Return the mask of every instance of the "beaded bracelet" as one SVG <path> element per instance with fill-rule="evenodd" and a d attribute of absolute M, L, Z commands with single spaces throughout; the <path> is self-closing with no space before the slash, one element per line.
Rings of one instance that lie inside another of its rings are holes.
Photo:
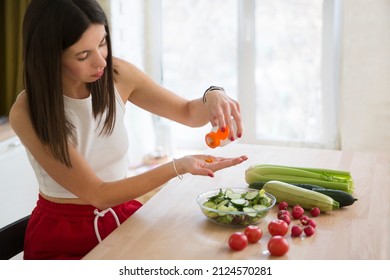
<path fill-rule="evenodd" d="M 175 163 L 175 158 L 173 158 L 172 163 L 173 163 L 173 167 L 177 176 L 180 180 L 183 180 L 183 175 L 178 173 Z"/>
<path fill-rule="evenodd" d="M 216 90 L 219 90 L 225 92 L 224 88 L 217 86 L 211 86 L 204 92 L 203 97 L 202 99 L 204 104 L 205 104 L 207 100 L 206 101 L 206 96 L 208 92 Z"/>

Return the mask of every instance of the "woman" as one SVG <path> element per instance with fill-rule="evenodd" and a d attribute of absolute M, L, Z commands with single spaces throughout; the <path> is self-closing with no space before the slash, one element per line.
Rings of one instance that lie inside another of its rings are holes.
<path fill-rule="evenodd" d="M 198 127 L 210 122 L 221 127 L 232 127 L 232 117 L 237 124 L 237 135 L 229 134 L 231 139 L 241 136 L 242 128 L 238 103 L 227 96 L 222 88 L 213 87 L 206 91 L 203 98 L 189 101 L 159 86 L 130 63 L 112 57 L 109 27 L 104 12 L 95 0 L 32 0 L 26 12 L 23 25 L 24 90 L 18 97 L 10 112 L 11 125 L 25 147 L 39 184 L 39 198 L 28 225 L 25 242 L 25 259 L 80 259 L 142 205 L 134 199 L 162 185 L 173 178 L 185 174 L 214 176 L 215 171 L 236 165 L 246 160 L 246 156 L 234 158 L 219 158 L 203 155 L 186 156 L 169 162 L 143 174 L 126 178 L 128 141 L 123 120 L 126 102 L 130 102 L 152 113 L 192 127 Z"/>

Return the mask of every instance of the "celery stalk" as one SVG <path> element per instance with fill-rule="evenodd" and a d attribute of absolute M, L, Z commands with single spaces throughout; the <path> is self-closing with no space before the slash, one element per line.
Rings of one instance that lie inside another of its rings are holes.
<path fill-rule="evenodd" d="M 288 183 L 301 183 L 317 185 L 325 188 L 341 190 L 352 194 L 354 190 L 354 184 L 351 176 L 348 171 L 314 168 L 294 167 L 277 165 L 263 164 L 258 164 L 249 167 L 245 173 L 245 179 L 248 184 L 259 182 L 267 182 L 272 180 L 276 180 Z"/>

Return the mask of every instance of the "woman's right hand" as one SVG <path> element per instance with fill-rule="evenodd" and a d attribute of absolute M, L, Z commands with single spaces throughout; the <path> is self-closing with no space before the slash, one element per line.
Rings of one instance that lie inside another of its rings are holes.
<path fill-rule="evenodd" d="M 244 155 L 237 157 L 233 158 L 217 157 L 209 155 L 189 155 L 176 160 L 175 160 L 178 173 L 181 175 L 184 174 L 189 173 L 193 175 L 200 175 L 214 177 L 214 172 L 219 170 L 237 165 L 248 159 L 248 157 Z"/>

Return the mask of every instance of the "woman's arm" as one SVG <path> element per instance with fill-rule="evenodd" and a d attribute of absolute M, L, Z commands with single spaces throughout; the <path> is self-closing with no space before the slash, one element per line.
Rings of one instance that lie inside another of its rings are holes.
<path fill-rule="evenodd" d="M 56 182 L 81 199 L 84 204 L 90 204 L 100 209 L 105 209 L 138 197 L 162 185 L 177 176 L 172 162 L 164 164 L 154 169 L 142 174 L 113 182 L 104 182 L 97 176 L 84 159 L 70 143 L 69 150 L 72 167 L 69 168 L 54 158 L 49 148 L 41 143 L 34 130 L 28 113 L 27 98 L 26 94 L 21 94 L 13 106 L 10 113 L 10 122 L 15 132 L 25 146 L 44 169 Z M 221 158 L 213 158 L 213 163 L 207 164 L 204 160 L 209 156 L 203 155 L 197 156 L 188 156 L 175 160 L 176 168 L 179 174 L 190 173 L 196 175 L 206 175 L 213 176 L 213 172 L 242 162 L 247 157 L 241 157 L 229 159 Z"/>
<path fill-rule="evenodd" d="M 138 106 L 152 113 L 169 119 L 191 127 L 199 127 L 205 125 L 208 121 L 214 126 L 224 127 L 228 126 L 233 132 L 232 117 L 237 124 L 237 135 L 229 135 L 229 138 L 234 137 L 241 137 L 243 129 L 240 113 L 240 108 L 238 102 L 230 98 L 224 91 L 216 90 L 207 92 L 206 98 L 207 102 L 203 103 L 201 92 L 200 98 L 189 101 L 170 91 L 162 87 L 133 65 L 125 61 L 118 59 L 114 59 L 114 67 L 117 72 L 115 76 L 116 85 L 121 94 L 124 101 L 128 100 Z"/>

